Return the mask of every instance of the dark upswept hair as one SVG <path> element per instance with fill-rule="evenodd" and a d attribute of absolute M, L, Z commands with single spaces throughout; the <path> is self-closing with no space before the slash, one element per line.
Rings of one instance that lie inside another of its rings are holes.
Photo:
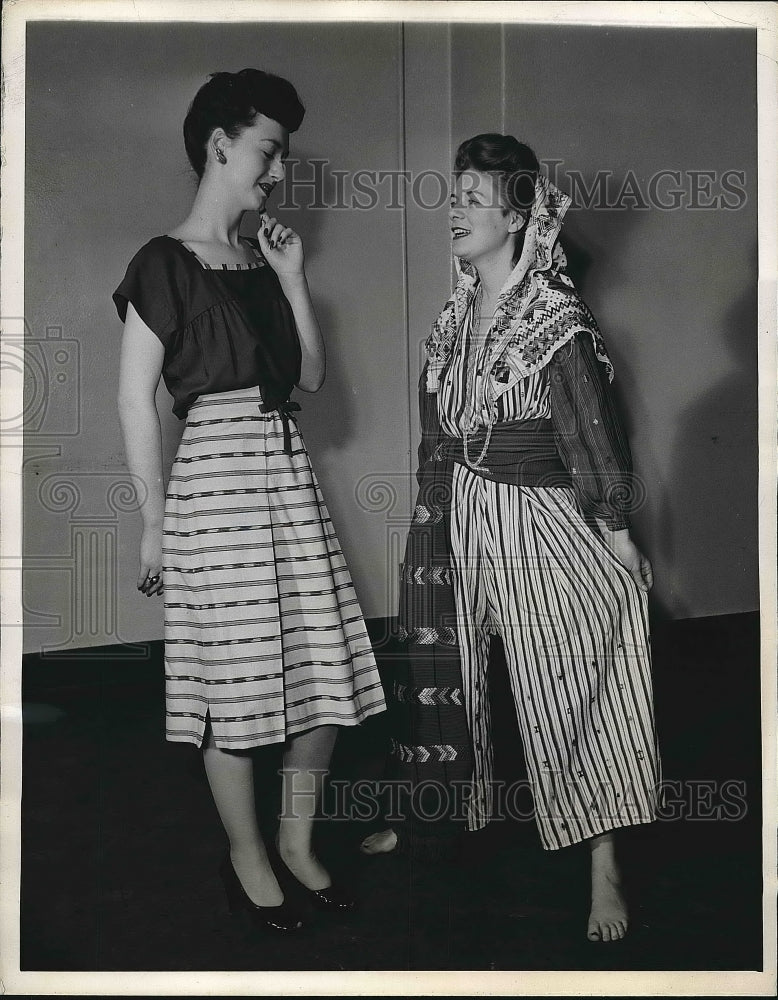
<path fill-rule="evenodd" d="M 302 121 L 305 110 L 292 84 L 284 78 L 254 68 L 247 68 L 235 73 L 225 72 L 213 73 L 196 94 L 188 110 L 183 127 L 184 143 L 189 160 L 198 178 L 202 178 L 206 164 L 208 139 L 216 128 L 222 128 L 227 136 L 234 139 L 245 129 L 253 125 L 259 113 L 276 121 L 290 132 L 297 131 Z"/>
<path fill-rule="evenodd" d="M 539 170 L 539 162 L 532 149 L 512 136 L 495 133 L 483 133 L 464 141 L 457 149 L 454 172 L 457 177 L 466 170 L 473 170 L 497 175 L 502 193 L 509 207 L 522 213 L 530 212 L 535 196 L 535 186 Z"/>

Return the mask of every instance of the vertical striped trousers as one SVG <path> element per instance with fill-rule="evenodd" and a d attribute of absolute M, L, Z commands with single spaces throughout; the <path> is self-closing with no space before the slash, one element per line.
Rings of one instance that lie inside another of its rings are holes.
<path fill-rule="evenodd" d="M 659 756 L 654 722 L 646 595 L 582 516 L 568 487 L 526 487 L 492 482 L 455 462 L 451 522 L 451 538 L 463 687 L 475 758 L 473 795 L 468 823 L 470 830 L 485 825 L 493 810 L 493 774 L 487 670 L 490 633 L 499 635 L 504 643 L 510 681 L 534 795 L 536 818 L 544 848 L 556 849 L 622 826 L 653 821 L 658 806 Z"/>

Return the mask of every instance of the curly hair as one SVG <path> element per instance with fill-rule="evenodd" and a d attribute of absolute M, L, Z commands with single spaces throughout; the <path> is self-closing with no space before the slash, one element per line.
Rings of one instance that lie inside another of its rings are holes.
<path fill-rule="evenodd" d="M 535 186 L 540 164 L 532 149 L 512 136 L 495 133 L 483 133 L 464 141 L 458 148 L 455 160 L 455 175 L 458 176 L 468 169 L 497 175 L 501 192 L 509 207 L 524 214 L 531 210 L 535 196 Z"/>

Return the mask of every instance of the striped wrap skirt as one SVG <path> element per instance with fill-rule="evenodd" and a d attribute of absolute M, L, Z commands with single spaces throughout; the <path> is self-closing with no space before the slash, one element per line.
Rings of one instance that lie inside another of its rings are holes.
<path fill-rule="evenodd" d="M 201 745 L 209 722 L 218 748 L 237 750 L 286 741 L 289 737 L 322 725 L 353 726 L 385 708 L 381 682 L 353 584 L 298 427 L 290 417 L 291 455 L 284 449 L 284 421 L 279 411 L 261 413 L 258 387 L 199 396 L 190 409 L 169 480 L 165 505 L 163 550 L 165 617 L 166 739 Z"/>

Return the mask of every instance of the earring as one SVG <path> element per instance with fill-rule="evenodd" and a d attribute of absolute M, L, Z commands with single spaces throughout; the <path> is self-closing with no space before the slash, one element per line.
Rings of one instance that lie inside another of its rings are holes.
<path fill-rule="evenodd" d="M 215 149 L 215 154 L 218 161 L 222 164 L 226 164 L 227 160 L 225 155 L 221 148 L 217 147 Z"/>

